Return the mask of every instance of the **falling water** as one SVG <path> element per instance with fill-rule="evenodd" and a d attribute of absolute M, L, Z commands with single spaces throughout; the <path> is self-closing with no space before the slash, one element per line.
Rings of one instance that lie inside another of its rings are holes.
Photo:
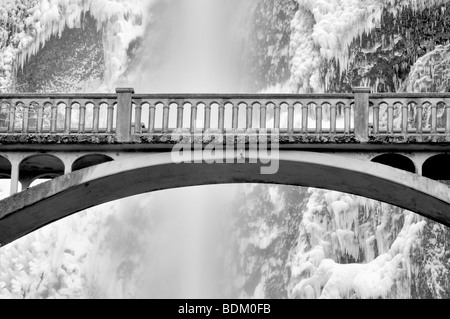
<path fill-rule="evenodd" d="M 178 93 L 239 92 L 237 61 L 239 57 L 234 40 L 238 28 L 237 24 L 247 1 L 194 0 L 181 0 L 170 6 L 153 7 L 153 15 L 159 17 L 157 21 L 150 21 L 130 63 L 128 70 L 118 84 L 133 87 L 140 93 Z M 173 297 L 206 298 L 230 296 L 229 291 L 232 279 L 226 266 L 233 263 L 225 258 L 228 247 L 226 230 L 229 226 L 231 204 L 238 186 L 226 185 L 213 187 L 209 186 L 175 190 L 136 197 L 132 201 L 142 200 L 158 208 L 151 208 L 166 212 L 160 216 L 164 221 L 159 224 L 161 228 L 154 230 L 159 236 L 150 240 L 144 263 L 148 267 L 142 273 L 144 284 L 137 294 L 141 297 Z M 144 215 L 148 207 L 135 207 Z"/>

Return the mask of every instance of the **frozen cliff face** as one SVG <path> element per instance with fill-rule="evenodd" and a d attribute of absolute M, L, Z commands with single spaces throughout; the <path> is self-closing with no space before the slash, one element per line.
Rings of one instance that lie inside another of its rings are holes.
<path fill-rule="evenodd" d="M 270 298 L 447 298 L 450 276 L 448 238 L 450 233 L 446 227 L 402 209 L 356 196 L 323 190 L 280 186 L 249 185 L 236 200 L 236 210 L 233 227 L 236 262 L 234 270 L 236 274 L 236 294 L 242 297 Z"/>
<path fill-rule="evenodd" d="M 71 29 L 67 28 L 62 32 L 60 38 L 56 35 L 50 37 L 46 42 L 45 46 L 39 50 L 36 54 L 30 57 L 23 67 L 19 69 L 14 79 L 15 88 L 19 92 L 91 92 L 102 85 L 104 76 L 105 62 L 104 58 L 103 37 L 102 30 L 97 30 L 96 21 L 87 13 L 82 20 L 83 28 L 75 28 Z"/>
<path fill-rule="evenodd" d="M 425 1 L 349 0 L 345 1 L 329 0 L 314 1 L 304 0 L 297 0 L 300 8 L 292 22 L 291 44 L 290 49 L 292 58 L 291 71 L 291 90 L 295 92 L 350 91 L 352 86 L 370 86 L 376 91 L 386 92 L 397 91 L 403 86 L 410 68 L 420 56 L 434 49 L 435 45 L 448 44 L 449 27 L 447 9 L 448 1 L 443 0 Z"/>
<path fill-rule="evenodd" d="M 408 91 L 417 93 L 424 92 L 450 92 L 450 45 L 438 46 L 432 51 L 421 57 L 413 66 L 408 79 Z"/>
<path fill-rule="evenodd" d="M 106 88 L 111 90 L 113 85 L 125 70 L 128 60 L 127 51 L 131 43 L 142 35 L 146 23 L 144 14 L 153 1 L 135 0 L 101 0 L 89 1 L 47 0 L 38 1 L 16 0 L 7 1 L 0 11 L 0 46 L 2 54 L 0 60 L 0 91 L 9 91 L 13 89 L 12 76 L 17 69 L 23 66 L 26 60 L 37 53 L 53 35 L 60 37 L 66 28 L 77 28 L 81 26 L 84 15 L 88 12 L 93 16 L 97 23 L 97 27 L 103 30 L 104 59 L 106 64 L 104 78 Z"/>

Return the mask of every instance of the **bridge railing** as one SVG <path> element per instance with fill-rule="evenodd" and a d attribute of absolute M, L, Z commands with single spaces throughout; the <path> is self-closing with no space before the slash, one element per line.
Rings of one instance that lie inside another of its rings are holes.
<path fill-rule="evenodd" d="M 440 93 L 422 93 L 418 94 L 374 94 L 370 95 L 370 105 L 371 117 L 370 119 L 373 124 L 371 134 L 376 135 L 394 135 L 398 134 L 405 135 L 445 135 L 450 136 L 450 94 Z"/>
<path fill-rule="evenodd" d="M 38 134 L 42 133 L 51 134 L 86 134 L 91 133 L 95 134 L 104 133 L 113 134 L 115 129 L 115 109 L 117 105 L 117 94 L 0 94 L 0 133 L 19 134 Z"/>
<path fill-rule="evenodd" d="M 339 133 L 348 134 L 353 130 L 354 126 L 352 106 L 353 106 L 353 94 L 347 94 L 271 95 L 251 95 L 247 94 L 237 95 L 218 95 L 212 94 L 188 95 L 134 95 L 132 99 L 133 103 L 135 123 L 143 124 L 134 128 L 137 134 L 161 132 L 169 132 L 175 129 L 183 129 L 192 132 L 211 130 L 238 132 L 246 132 L 250 130 L 267 129 L 278 129 L 283 132 L 293 134 L 302 134 L 313 133 L 320 134 L 325 132 L 335 134 Z M 143 117 L 143 110 L 147 111 Z"/>
<path fill-rule="evenodd" d="M 181 130 L 195 133 L 207 131 L 247 133 L 265 129 L 276 129 L 285 134 L 292 135 L 305 135 L 310 134 L 335 136 L 353 134 L 359 141 L 367 141 L 370 136 L 397 135 L 444 135 L 450 138 L 450 94 L 371 94 L 368 88 L 355 88 L 353 94 L 135 94 L 133 89 L 123 88 L 116 90 L 116 94 L 0 94 L 0 134 L 104 134 L 115 135 L 119 142 L 127 142 L 132 140 L 134 135 L 170 134 L 174 130 Z"/>

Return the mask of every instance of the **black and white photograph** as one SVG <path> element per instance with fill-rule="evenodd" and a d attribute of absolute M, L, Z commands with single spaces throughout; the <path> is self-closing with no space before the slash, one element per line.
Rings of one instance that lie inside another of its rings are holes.
<path fill-rule="evenodd" d="M 450 299 L 450 0 L 0 0 L 0 299 L 165 299 L 173 302 L 159 308 L 164 314 L 200 317 L 231 315 L 281 316 L 285 306 L 297 312 L 304 299 Z M 270 302 L 282 299 L 290 300 L 286 306 Z"/>

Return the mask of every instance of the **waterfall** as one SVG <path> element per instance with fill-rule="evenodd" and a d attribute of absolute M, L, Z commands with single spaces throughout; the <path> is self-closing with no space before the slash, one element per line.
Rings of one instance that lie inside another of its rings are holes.
<path fill-rule="evenodd" d="M 411 298 L 448 296 L 448 255 L 445 243 L 449 233 L 445 228 L 399 208 L 347 194 L 314 189 L 267 185 L 226 185 L 174 190 L 143 195 L 96 207 L 46 227 L 0 250 L 0 297 L 81 297 L 144 298 L 149 297 L 188 298 L 234 297 L 279 298 Z M 376 30 L 382 23 L 383 11 L 398 17 L 404 8 L 411 7 L 420 11 L 426 6 L 442 4 L 448 1 L 379 0 L 361 1 L 257 0 L 100 0 L 40 0 L 19 8 L 9 39 L 0 23 L 0 91 L 11 91 L 15 74 L 52 39 L 62 36 L 65 30 L 83 27 L 83 19 L 89 12 L 100 29 L 104 55 L 103 82 L 92 91 L 112 91 L 119 86 L 134 87 L 137 93 L 232 93 L 248 91 L 248 87 L 264 88 L 264 92 L 318 92 L 328 90 L 330 82 L 338 82 L 334 75 L 341 76 L 355 58 L 351 50 L 362 37 Z M 445 62 L 430 75 L 427 67 L 449 50 L 443 47 L 419 60 L 411 73 L 411 85 L 426 91 L 427 83 L 449 63 Z M 286 112 L 283 106 L 282 122 L 287 123 Z M 365 51 L 376 50 L 379 44 L 375 43 Z M 0 8 L 0 19 L 4 19 L 5 8 Z M 330 116 L 324 107 L 324 122 Z M 245 84 L 248 78 L 256 83 Z M 311 120 L 316 116 L 312 107 Z"/>

